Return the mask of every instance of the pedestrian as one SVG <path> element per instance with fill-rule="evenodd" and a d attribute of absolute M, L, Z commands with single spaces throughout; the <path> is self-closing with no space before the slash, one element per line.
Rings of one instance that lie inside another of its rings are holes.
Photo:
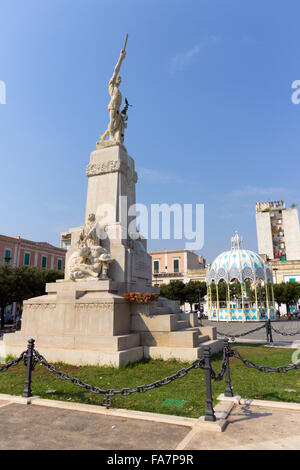
<path fill-rule="evenodd" d="M 203 327 L 202 321 L 203 315 L 200 311 L 200 309 L 198 309 L 197 312 L 197 317 L 199 321 L 201 327 L 202 325 Z"/>

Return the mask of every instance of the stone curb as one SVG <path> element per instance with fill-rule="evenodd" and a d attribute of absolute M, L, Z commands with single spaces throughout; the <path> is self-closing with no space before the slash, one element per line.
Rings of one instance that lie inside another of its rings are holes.
<path fill-rule="evenodd" d="M 0 394 L 0 399 L 9 402 L 27 404 L 57 408 L 83 412 L 87 412 L 91 413 L 122 417 L 130 419 L 136 419 L 159 422 L 169 424 L 192 427 L 197 423 L 198 419 L 194 418 L 190 418 L 146 412 L 113 408 L 107 410 L 104 406 L 91 405 L 69 402 L 55 400 L 43 399 L 37 396 L 26 398 L 19 396 Z"/>
<path fill-rule="evenodd" d="M 228 402 L 224 401 L 216 405 L 214 409 L 216 418 L 217 418 L 215 422 L 209 422 L 204 420 L 204 416 L 197 418 L 189 418 L 155 413 L 132 410 L 118 409 L 112 408 L 110 409 L 100 406 L 60 401 L 56 400 L 42 399 L 38 396 L 33 396 L 28 398 L 19 396 L 0 394 L 0 399 L 7 403 L 19 403 L 29 405 L 29 404 L 70 410 L 91 413 L 122 417 L 130 419 L 138 419 L 158 422 L 175 425 L 190 427 L 199 431 L 204 430 L 222 432 L 225 428 L 227 424 L 226 418 L 230 413 L 234 405 L 232 399 Z"/>
<path fill-rule="evenodd" d="M 0 400 L 2 400 L 10 402 L 25 404 L 31 404 L 31 402 L 40 397 L 37 396 L 27 397 L 18 396 L 16 395 L 0 394 Z"/>
<path fill-rule="evenodd" d="M 226 428 L 228 423 L 227 418 L 235 404 L 233 401 L 228 402 L 222 401 L 216 405 L 214 409 L 216 418 L 216 421 L 213 422 L 205 421 L 204 416 L 200 417 L 194 425 L 190 432 L 186 435 L 184 439 L 178 444 L 175 450 L 185 450 L 188 445 L 197 433 L 202 432 L 223 432 Z"/>

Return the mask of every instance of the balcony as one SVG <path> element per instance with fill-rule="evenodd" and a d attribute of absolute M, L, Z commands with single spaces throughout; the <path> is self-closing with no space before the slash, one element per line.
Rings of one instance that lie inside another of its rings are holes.
<path fill-rule="evenodd" d="M 157 278 L 160 277 L 166 278 L 171 277 L 183 277 L 183 273 L 179 272 L 171 273 L 161 272 L 159 273 L 153 273 L 153 277 Z"/>

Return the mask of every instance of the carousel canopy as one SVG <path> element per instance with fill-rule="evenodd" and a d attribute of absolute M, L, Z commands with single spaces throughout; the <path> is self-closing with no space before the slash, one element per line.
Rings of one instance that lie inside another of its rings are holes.
<path fill-rule="evenodd" d="M 244 282 L 246 279 L 250 279 L 254 282 L 261 280 L 265 282 L 272 282 L 272 276 L 271 265 L 263 260 L 259 255 L 249 250 L 245 250 L 243 247 L 242 237 L 239 237 L 238 233 L 236 232 L 235 236 L 231 238 L 231 250 L 224 252 L 217 256 L 213 262 L 208 268 L 206 281 L 208 285 L 212 282 L 219 283 L 220 281 L 224 281 L 228 283 L 236 279 L 240 282 Z"/>

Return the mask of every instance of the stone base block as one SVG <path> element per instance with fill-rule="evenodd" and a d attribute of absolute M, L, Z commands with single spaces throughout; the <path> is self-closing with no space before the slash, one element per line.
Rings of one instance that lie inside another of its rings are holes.
<path fill-rule="evenodd" d="M 143 347 L 140 346 L 120 351 L 116 351 L 107 349 L 98 350 L 92 349 L 81 349 L 49 347 L 40 346 L 36 348 L 43 357 L 50 363 L 61 362 L 74 365 L 95 365 L 104 366 L 102 365 L 119 367 L 130 362 L 135 362 L 141 360 L 143 357 Z M 27 348 L 23 346 L 10 344 L 6 344 L 6 355 L 10 354 L 17 357 Z"/>
<path fill-rule="evenodd" d="M 173 348 L 165 347 L 154 347 L 144 346 L 144 356 L 148 358 L 157 359 L 161 359 L 166 360 L 175 359 L 181 361 L 190 362 L 196 360 L 202 356 L 201 349 L 199 348 L 185 348 L 171 347 Z"/>
<path fill-rule="evenodd" d="M 204 327 L 200 326 L 199 329 L 202 335 L 206 335 L 210 337 L 210 339 L 215 340 L 217 339 L 217 328 L 215 327 Z"/>
<path fill-rule="evenodd" d="M 223 349 L 223 345 L 222 341 L 218 340 L 211 340 L 200 344 L 199 347 L 174 347 L 152 346 L 144 346 L 144 353 L 145 357 L 156 359 L 164 359 L 162 360 L 176 359 L 180 361 L 185 361 L 190 362 L 203 357 L 203 350 L 205 345 L 208 345 L 211 349 L 212 354 L 219 352 Z M 181 335 L 184 332 L 177 332 Z"/>
<path fill-rule="evenodd" d="M 179 348 L 193 348 L 198 346 L 198 331 L 188 330 L 183 331 L 163 332 L 148 331 L 150 332 L 140 332 L 141 342 L 144 346 L 153 346 Z"/>
<path fill-rule="evenodd" d="M 220 394 L 217 399 L 221 401 L 222 402 L 232 402 L 230 403 L 240 404 L 241 398 L 241 396 L 237 395 L 235 395 L 231 397 L 227 397 L 223 394 Z"/>
<path fill-rule="evenodd" d="M 153 316 L 142 313 L 138 313 L 139 306 L 135 306 L 131 308 L 132 315 L 131 316 L 131 331 L 140 332 L 142 331 L 147 332 L 151 331 L 152 332 L 168 332 L 176 330 L 177 322 L 176 314 L 171 314 L 155 315 Z"/>
<path fill-rule="evenodd" d="M 219 352 L 223 350 L 223 341 L 221 340 L 208 340 L 210 341 L 205 341 L 207 342 L 200 343 L 199 348 L 201 349 L 201 353 L 206 345 L 210 347 L 211 354 L 214 354 Z"/>
<path fill-rule="evenodd" d="M 200 431 L 205 431 L 222 432 L 224 431 L 227 425 L 227 420 L 222 419 L 214 421 L 215 422 L 205 421 L 205 417 L 204 416 L 199 418 L 198 422 L 194 425 L 194 429 L 196 429 Z"/>
<path fill-rule="evenodd" d="M 5 335 L 4 342 L 6 351 L 10 348 L 16 346 L 23 347 L 23 351 L 26 349 L 28 340 L 32 337 L 35 341 L 36 350 L 42 347 L 47 348 L 74 349 L 82 350 L 83 349 L 99 351 L 102 350 L 117 351 L 126 350 L 135 347 L 140 346 L 140 338 L 139 334 L 133 334 L 117 336 L 86 336 L 66 335 L 62 336 L 54 335 L 34 335 L 34 336 L 21 332 L 17 332 L 10 335 Z"/>

